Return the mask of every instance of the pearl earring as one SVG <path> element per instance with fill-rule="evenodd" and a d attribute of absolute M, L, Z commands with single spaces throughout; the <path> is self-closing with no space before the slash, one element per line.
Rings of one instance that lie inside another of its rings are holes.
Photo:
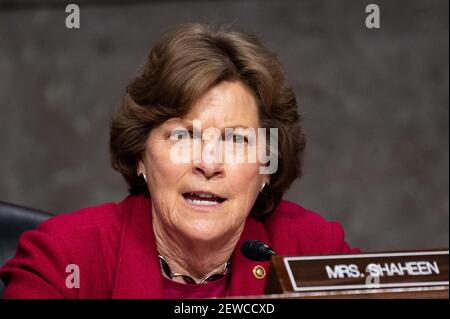
<path fill-rule="evenodd" d="M 141 174 L 146 182 L 147 182 L 146 176 L 145 173 L 141 173 Z"/>
<path fill-rule="evenodd" d="M 264 188 L 266 184 L 267 183 L 263 183 L 260 191 L 262 191 Z"/>

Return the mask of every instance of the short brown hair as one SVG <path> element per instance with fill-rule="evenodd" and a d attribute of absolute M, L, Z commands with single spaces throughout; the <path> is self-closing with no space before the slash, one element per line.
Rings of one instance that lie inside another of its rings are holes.
<path fill-rule="evenodd" d="M 227 26 L 214 26 L 196 23 L 177 25 L 167 31 L 152 48 L 142 71 L 128 86 L 121 105 L 113 113 L 110 126 L 110 152 L 112 167 L 123 175 L 128 185 L 130 194 L 144 194 L 149 197 L 148 187 L 142 177 L 137 175 L 137 166 L 142 157 L 148 135 L 153 128 L 174 117 L 181 117 L 188 112 L 195 101 L 209 89 L 223 81 L 241 81 L 253 92 L 258 105 L 260 125 L 266 128 L 278 128 L 278 170 L 270 176 L 270 183 L 258 196 L 251 212 L 254 217 L 261 217 L 272 212 L 294 180 L 302 175 L 303 154 L 305 146 L 305 138 L 301 124 L 302 119 L 297 110 L 297 103 L 294 91 L 285 85 L 283 71 L 275 55 L 263 46 L 259 40 L 254 36 Z"/>

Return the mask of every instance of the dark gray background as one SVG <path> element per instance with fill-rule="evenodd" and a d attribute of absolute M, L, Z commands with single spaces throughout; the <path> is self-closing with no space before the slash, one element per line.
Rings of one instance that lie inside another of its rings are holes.
<path fill-rule="evenodd" d="M 380 1 L 255 1 L 177 1 L 135 2 L 131 5 L 113 5 L 98 1 L 73 1 L 81 6 L 81 30 L 65 29 L 64 1 L 0 1 L 0 200 L 37 208 L 56 214 L 111 201 L 120 201 L 126 194 L 125 182 L 110 167 L 107 149 L 109 115 L 123 93 L 125 86 L 140 68 L 149 49 L 157 37 L 168 27 L 179 22 L 232 22 L 243 29 L 260 35 L 267 46 L 276 52 L 285 68 L 289 83 L 294 87 L 306 118 L 308 143 L 304 178 L 293 185 L 286 198 L 318 212 L 328 219 L 340 221 L 346 230 L 348 242 L 365 250 L 381 250 L 449 247 L 449 128 L 448 0 Z M 381 8 L 381 30 L 365 29 L 365 5 L 376 2 Z"/>

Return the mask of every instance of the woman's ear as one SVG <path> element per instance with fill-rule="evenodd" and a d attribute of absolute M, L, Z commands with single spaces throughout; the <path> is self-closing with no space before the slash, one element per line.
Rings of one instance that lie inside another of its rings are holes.
<path fill-rule="evenodd" d="M 137 172 L 136 172 L 138 176 L 142 174 L 145 174 L 145 168 L 144 164 L 142 160 L 141 159 L 138 163 L 137 168 Z"/>
<path fill-rule="evenodd" d="M 266 185 L 269 185 L 270 183 L 270 175 L 265 175 L 263 181 Z"/>
<path fill-rule="evenodd" d="M 139 161 L 138 164 L 137 171 L 137 175 L 140 176 L 142 175 L 146 183 L 147 181 L 145 170 L 145 166 L 142 161 Z"/>
<path fill-rule="evenodd" d="M 264 188 L 269 185 L 270 181 L 270 178 L 267 174 L 266 176 L 264 176 L 260 191 L 263 191 Z"/>

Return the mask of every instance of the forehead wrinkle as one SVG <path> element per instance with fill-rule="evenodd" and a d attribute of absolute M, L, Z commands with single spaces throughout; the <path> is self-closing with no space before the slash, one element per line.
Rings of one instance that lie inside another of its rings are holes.
<path fill-rule="evenodd" d="M 256 100 L 253 95 L 246 87 L 239 83 L 230 84 L 220 84 L 212 89 L 194 103 L 188 113 L 182 119 L 185 124 L 191 125 L 193 120 L 197 119 L 201 121 L 202 127 L 231 127 L 224 125 L 228 122 L 236 122 L 237 118 L 243 118 L 248 120 L 246 124 L 240 123 L 237 125 L 244 127 L 257 127 L 259 124 Z M 256 109 L 257 124 L 252 120 L 252 116 L 249 117 L 248 112 L 252 112 L 251 108 Z"/>

